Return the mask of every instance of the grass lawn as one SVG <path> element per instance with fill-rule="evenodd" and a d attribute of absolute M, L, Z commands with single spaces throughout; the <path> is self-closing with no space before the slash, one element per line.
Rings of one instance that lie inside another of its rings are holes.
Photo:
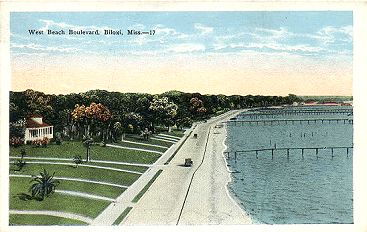
<path fill-rule="evenodd" d="M 148 139 L 150 140 L 145 140 L 136 135 L 126 135 L 124 139 L 125 140 L 136 142 L 151 144 L 156 145 L 164 146 L 168 147 L 172 146 L 172 144 L 171 142 L 167 142 L 163 141 Z"/>
<path fill-rule="evenodd" d="M 164 152 L 169 148 L 165 148 L 155 147 L 147 145 L 133 144 L 126 142 L 120 141 L 115 144 L 117 144 L 123 146 L 134 148 L 146 149 L 155 151 Z"/>
<path fill-rule="evenodd" d="M 23 215 L 17 214 L 11 214 L 9 217 L 9 225 L 74 225 L 72 226 L 79 225 L 88 225 L 88 224 L 82 221 L 77 220 L 73 219 L 59 217 L 55 216 L 45 215 L 31 215 L 21 214 Z"/>
<path fill-rule="evenodd" d="M 132 171 L 135 171 L 143 173 L 148 169 L 148 167 L 140 166 L 127 165 L 114 163 L 102 163 L 90 161 L 91 162 L 83 162 L 82 164 L 97 166 L 108 167 L 115 168 Z M 10 169 L 11 171 L 18 170 L 18 168 L 15 164 L 14 166 L 14 160 L 16 159 L 10 159 Z M 47 160 L 30 160 L 26 159 L 25 162 L 38 162 L 36 161 L 45 162 L 57 162 L 59 161 Z M 75 167 L 75 163 L 74 163 L 71 161 L 60 161 L 58 162 L 65 163 L 69 163 L 73 166 Z M 64 166 L 59 166 L 62 167 Z"/>
<path fill-rule="evenodd" d="M 117 164 L 113 163 L 114 164 L 108 163 L 99 163 L 91 161 L 92 162 L 84 163 L 82 164 L 88 164 L 92 165 L 99 166 L 109 167 L 122 169 L 127 170 L 140 172 L 144 173 L 148 168 L 149 167 L 139 166 L 125 165 L 121 164 Z"/>
<path fill-rule="evenodd" d="M 91 194 L 107 197 L 112 198 L 116 198 L 126 190 L 123 188 L 113 186 L 101 185 L 102 184 L 89 183 L 73 181 L 65 180 L 60 180 L 59 179 L 60 183 L 57 188 L 59 190 L 65 190 L 81 192 Z M 31 181 L 31 178 L 17 177 L 10 177 L 10 183 L 17 182 L 15 181 L 20 181 L 24 182 L 25 185 Z"/>
<path fill-rule="evenodd" d="M 81 155 L 84 159 L 86 155 L 86 150 L 83 146 L 81 142 L 64 141 L 62 145 L 56 145 L 52 144 L 45 148 L 36 148 L 31 145 L 24 145 L 18 148 L 10 147 L 10 155 L 19 157 L 21 149 L 25 149 L 28 157 L 44 157 L 67 158 L 72 158 L 76 155 Z M 102 147 L 98 145 L 91 146 L 91 159 L 100 160 L 116 161 L 138 163 L 150 164 L 155 162 L 160 156 L 160 154 L 137 151 L 120 148 L 106 147 Z"/>
<path fill-rule="evenodd" d="M 12 174 L 37 175 L 45 168 L 51 175 L 55 171 L 55 176 L 62 177 L 66 177 L 86 179 L 90 180 L 107 182 L 112 183 L 124 185 L 130 185 L 141 176 L 138 174 L 121 172 L 117 171 L 108 170 L 85 167 L 80 166 L 76 168 L 72 166 L 59 165 L 49 164 L 28 164 L 20 171 L 11 171 Z"/>
<path fill-rule="evenodd" d="M 47 210 L 74 213 L 81 215 L 86 216 L 93 218 L 97 217 L 101 211 L 105 209 L 110 203 L 106 201 L 90 199 L 79 197 L 59 194 L 55 193 L 41 201 L 33 200 L 23 200 L 21 196 L 24 196 L 25 194 L 29 194 L 28 190 L 31 185 L 28 178 L 17 178 L 11 180 L 10 187 L 10 204 L 9 208 L 16 210 Z"/>
<path fill-rule="evenodd" d="M 163 134 L 179 137 L 183 137 L 184 135 L 184 131 L 178 130 L 174 130 L 170 132 L 162 132 L 159 134 Z"/>

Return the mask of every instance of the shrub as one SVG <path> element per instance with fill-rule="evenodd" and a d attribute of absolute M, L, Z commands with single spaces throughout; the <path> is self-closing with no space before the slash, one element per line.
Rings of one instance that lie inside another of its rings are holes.
<path fill-rule="evenodd" d="M 22 145 L 23 143 L 24 145 L 24 140 L 22 138 L 18 137 L 13 137 L 9 139 L 9 145 L 14 147 L 18 147 Z"/>
<path fill-rule="evenodd" d="M 23 158 L 19 159 L 18 159 L 14 161 L 14 165 L 18 167 L 18 170 L 16 171 L 21 171 L 21 170 L 26 164 L 26 163 L 23 159 Z"/>
<path fill-rule="evenodd" d="M 46 148 L 50 141 L 50 139 L 46 137 L 45 137 L 42 139 L 35 140 L 31 143 L 37 147 L 42 147 Z"/>
<path fill-rule="evenodd" d="M 76 167 L 79 167 L 77 166 L 83 162 L 82 160 L 82 157 L 79 155 L 75 155 L 73 159 L 73 161 L 76 165 Z"/>

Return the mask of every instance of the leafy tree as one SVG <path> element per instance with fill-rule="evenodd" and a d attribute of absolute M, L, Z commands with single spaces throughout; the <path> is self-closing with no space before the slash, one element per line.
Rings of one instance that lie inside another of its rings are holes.
<path fill-rule="evenodd" d="M 149 108 L 153 115 L 154 115 L 152 124 L 153 122 L 153 128 L 151 129 L 154 129 L 154 125 L 158 123 L 161 123 L 165 125 L 170 129 L 170 127 L 173 123 L 173 118 L 177 115 L 177 111 L 178 107 L 174 102 L 169 101 L 167 97 L 164 97 L 154 96 L 153 100 L 151 101 L 150 106 Z"/>
<path fill-rule="evenodd" d="M 123 128 L 121 123 L 119 122 L 115 122 L 113 126 L 113 136 L 114 140 L 118 140 L 116 139 L 118 138 L 122 135 L 123 131 Z"/>
<path fill-rule="evenodd" d="M 55 172 L 51 175 L 48 173 L 46 169 L 44 169 L 43 172 L 40 172 L 40 176 L 41 177 L 32 175 L 32 179 L 31 182 L 34 182 L 29 189 L 33 198 L 37 198 L 43 201 L 45 197 L 47 197 L 54 192 L 56 188 L 59 184 L 59 180 L 54 180 L 54 176 Z"/>
<path fill-rule="evenodd" d="M 81 105 L 77 104 L 74 109 L 71 113 L 72 117 L 78 128 L 78 136 L 82 135 L 90 137 L 93 131 L 95 135 L 97 128 L 102 132 L 103 141 L 108 137 L 109 121 L 112 115 L 108 108 L 100 103 L 97 104 L 93 102 L 87 108 L 85 105 Z M 91 133 L 91 126 L 93 130 Z"/>

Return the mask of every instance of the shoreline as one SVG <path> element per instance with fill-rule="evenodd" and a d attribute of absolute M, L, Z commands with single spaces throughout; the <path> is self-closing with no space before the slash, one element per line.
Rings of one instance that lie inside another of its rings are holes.
<path fill-rule="evenodd" d="M 251 216 L 241 204 L 240 200 L 235 196 L 233 192 L 230 188 L 229 185 L 233 180 L 232 176 L 232 172 L 228 165 L 229 165 L 226 158 L 224 154 L 225 150 L 226 152 L 228 147 L 226 143 L 226 142 L 228 138 L 228 134 L 227 127 L 226 125 L 222 126 L 224 127 L 225 135 L 223 141 L 222 139 L 222 143 L 223 149 L 221 155 L 223 159 L 225 164 L 225 168 L 227 169 L 229 179 L 225 185 L 226 191 L 226 193 L 229 199 L 231 199 L 233 203 L 234 204 L 240 209 L 241 209 L 244 214 L 249 218 L 249 223 L 247 224 L 256 224 Z"/>
<path fill-rule="evenodd" d="M 228 147 L 226 143 L 228 136 L 227 126 L 225 125 L 223 125 L 224 131 L 224 135 L 222 141 L 222 146 L 223 148 L 221 154 L 222 158 L 224 161 L 225 167 L 228 173 L 228 180 L 225 184 L 226 193 L 228 198 L 232 200 L 233 204 L 237 206 L 249 219 L 249 223 L 247 224 L 255 224 L 254 221 L 254 220 L 251 216 L 245 209 L 242 205 L 241 207 L 241 203 L 239 200 L 234 194 L 230 188 L 229 185 L 232 181 L 233 180 L 232 176 L 232 172 L 229 167 L 229 163 L 228 163 L 226 158 L 224 154 L 225 151 L 227 151 Z M 239 113 L 236 114 L 236 115 L 237 116 Z M 221 122 L 222 123 L 224 120 L 221 121 Z"/>

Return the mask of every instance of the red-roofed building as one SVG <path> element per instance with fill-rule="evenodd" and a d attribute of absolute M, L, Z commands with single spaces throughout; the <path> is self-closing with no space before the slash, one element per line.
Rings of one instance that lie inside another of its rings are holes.
<path fill-rule="evenodd" d="M 53 126 L 43 122 L 43 117 L 39 115 L 31 115 L 26 119 L 26 123 L 25 138 L 24 140 L 26 144 L 28 140 L 29 141 L 33 141 L 45 138 L 45 137 L 51 139 L 53 138 Z"/>

